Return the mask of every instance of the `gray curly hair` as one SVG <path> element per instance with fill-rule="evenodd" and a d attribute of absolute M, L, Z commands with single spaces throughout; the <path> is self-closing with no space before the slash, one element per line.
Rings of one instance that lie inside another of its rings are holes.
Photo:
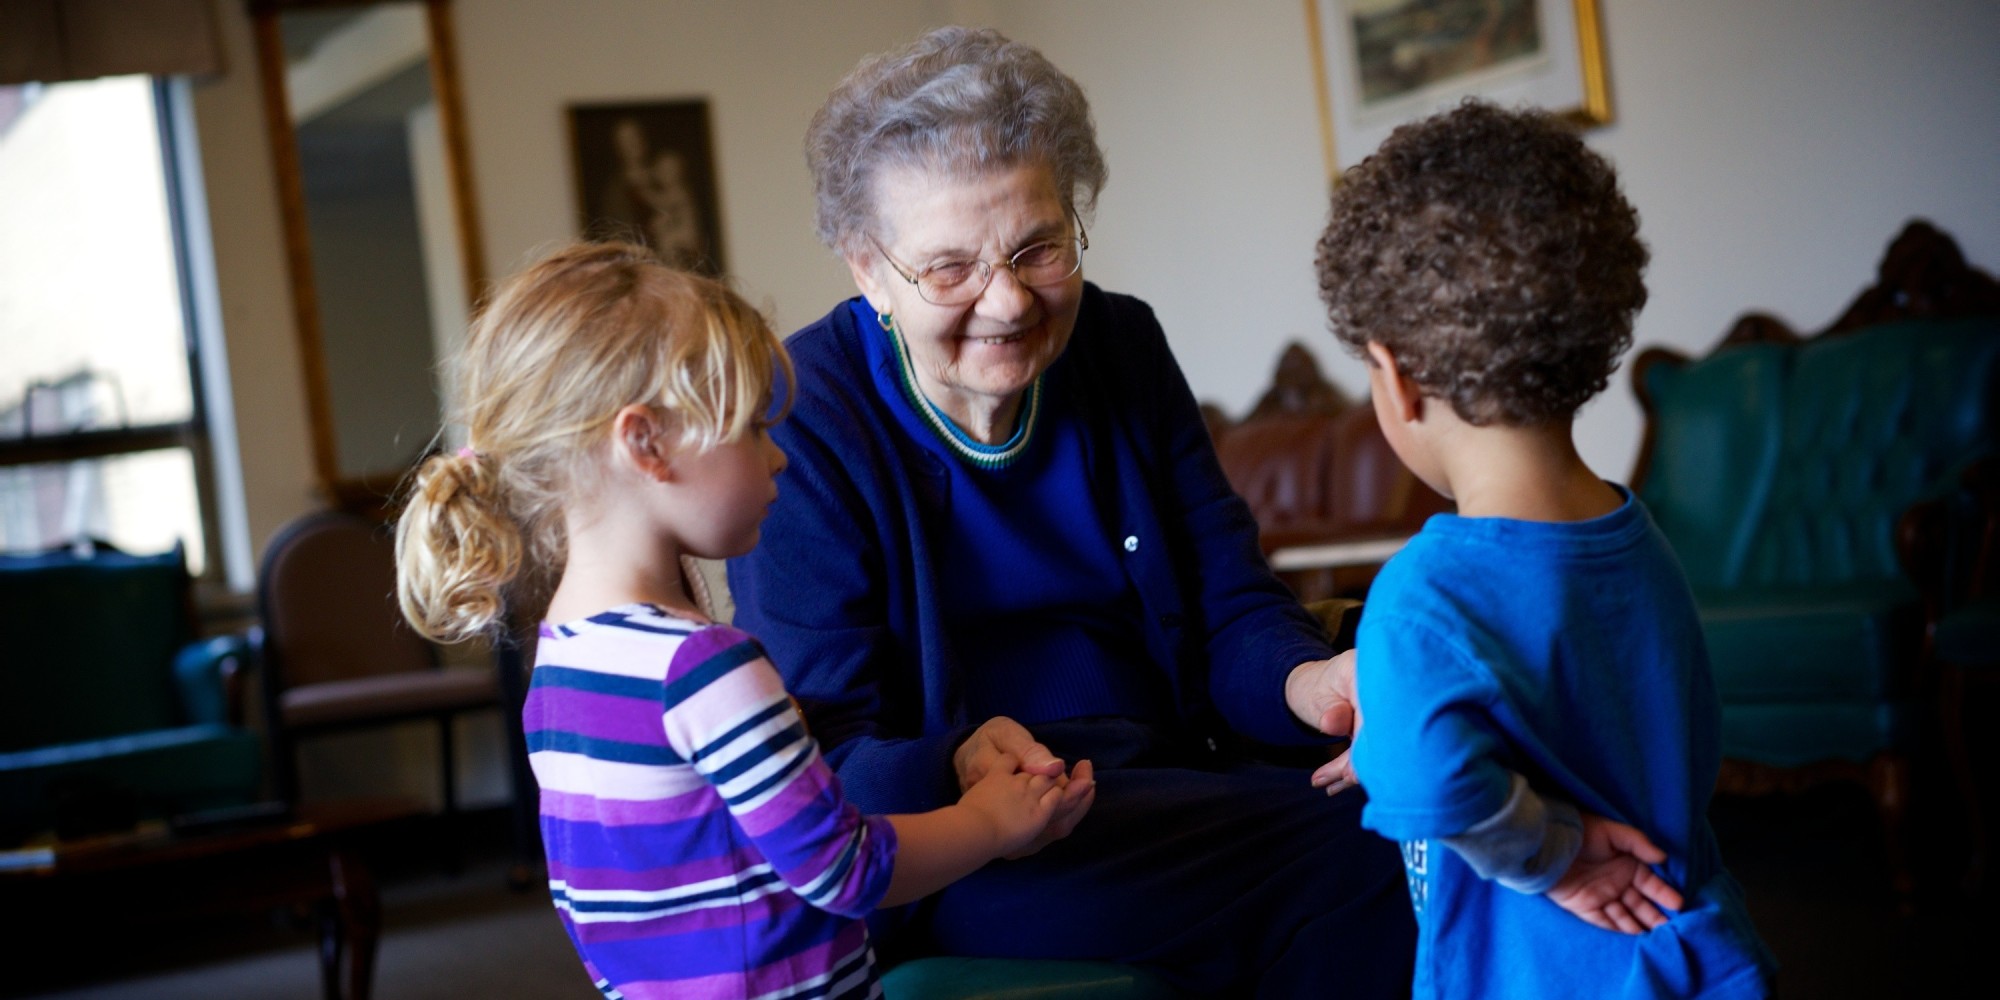
<path fill-rule="evenodd" d="M 946 27 L 930 31 L 905 48 L 870 56 L 842 79 L 813 118 L 806 137 L 806 159 L 815 183 L 817 236 L 843 256 L 863 254 L 879 213 L 873 199 L 875 178 L 885 169 L 917 169 L 967 175 L 1028 163 L 1046 164 L 1071 210 L 1082 220 L 1090 214 L 1108 175 L 1082 88 L 1033 48 L 988 29 Z"/>

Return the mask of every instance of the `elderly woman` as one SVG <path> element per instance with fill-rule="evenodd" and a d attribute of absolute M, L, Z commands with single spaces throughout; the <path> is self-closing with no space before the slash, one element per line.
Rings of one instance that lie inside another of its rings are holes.
<path fill-rule="evenodd" d="M 960 955 L 1111 959 L 1152 965 L 1200 995 L 1395 995 L 1406 990 L 1415 932 L 1396 847 L 1358 829 L 1360 793 L 1341 794 L 1342 766 L 1312 772 L 1258 762 L 1257 745 L 1322 745 L 1352 717 L 1337 692 L 1352 668 L 1261 560 L 1251 513 L 1225 482 L 1191 393 L 1148 306 L 1084 282 L 1087 220 L 1107 175 L 1082 91 L 1034 50 L 987 31 L 938 29 L 905 49 L 866 60 L 838 85 L 809 128 L 820 238 L 844 258 L 861 293 L 789 339 L 798 373 L 794 411 L 773 433 L 792 463 L 757 550 L 728 566 L 741 624 L 764 641 L 851 797 L 869 812 L 915 812 L 944 804 L 993 766 L 1066 776 L 1062 838 L 1029 857 L 995 864 L 917 906 L 876 921 L 890 958 L 931 950 Z"/>

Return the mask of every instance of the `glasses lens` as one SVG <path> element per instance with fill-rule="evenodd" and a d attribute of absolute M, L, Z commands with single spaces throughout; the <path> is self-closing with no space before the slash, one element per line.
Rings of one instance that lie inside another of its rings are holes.
<path fill-rule="evenodd" d="M 981 260 L 942 261 L 925 269 L 917 278 L 918 290 L 925 300 L 937 305 L 957 305 L 977 299 L 989 284 L 992 276 L 992 266 Z M 1008 262 L 1016 280 L 1023 285 L 1038 286 L 1057 283 L 1076 273 L 1080 267 L 1081 238 L 1042 242 L 1022 249 Z"/>
<path fill-rule="evenodd" d="M 918 278 L 918 289 L 926 300 L 939 305 L 952 305 L 966 302 L 978 297 L 990 279 L 990 268 L 983 262 L 974 260 L 944 262 L 930 266 Z"/>
<path fill-rule="evenodd" d="M 1080 261 L 1077 240 L 1070 239 L 1040 243 L 1025 248 L 1013 258 L 1013 268 L 1016 275 L 1024 284 L 1033 285 L 1048 284 L 1066 279 L 1077 270 Z"/>

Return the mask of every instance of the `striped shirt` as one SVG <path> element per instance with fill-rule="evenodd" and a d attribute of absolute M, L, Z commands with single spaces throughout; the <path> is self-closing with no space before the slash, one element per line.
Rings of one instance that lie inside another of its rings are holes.
<path fill-rule="evenodd" d="M 859 998 L 880 996 L 864 917 L 886 891 L 897 842 L 891 825 L 848 804 L 759 644 L 739 630 L 674 618 L 652 605 L 633 604 L 566 625 L 543 624 L 524 719 L 530 758 L 541 792 L 541 818 L 552 898 L 592 978 L 605 995 L 630 1000 L 736 998 Z"/>

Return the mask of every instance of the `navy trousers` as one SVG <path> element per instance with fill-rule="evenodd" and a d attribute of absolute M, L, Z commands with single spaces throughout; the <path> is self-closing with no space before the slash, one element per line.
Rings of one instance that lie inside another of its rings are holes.
<path fill-rule="evenodd" d="M 1309 772 L 1212 752 L 1161 754 L 1160 745 L 1125 724 L 1080 728 L 1072 724 L 1030 727 L 1049 748 L 1071 762 L 1089 756 L 1099 767 L 1097 800 L 1071 836 L 1026 859 L 996 862 L 924 901 L 876 921 L 880 950 L 888 961 L 921 953 L 993 957 L 1098 959 L 1150 965 L 1196 997 L 1403 997 L 1409 993 L 1416 932 L 1397 846 L 1359 827 L 1363 792 L 1350 791 L 1331 798 L 1309 784 Z"/>

